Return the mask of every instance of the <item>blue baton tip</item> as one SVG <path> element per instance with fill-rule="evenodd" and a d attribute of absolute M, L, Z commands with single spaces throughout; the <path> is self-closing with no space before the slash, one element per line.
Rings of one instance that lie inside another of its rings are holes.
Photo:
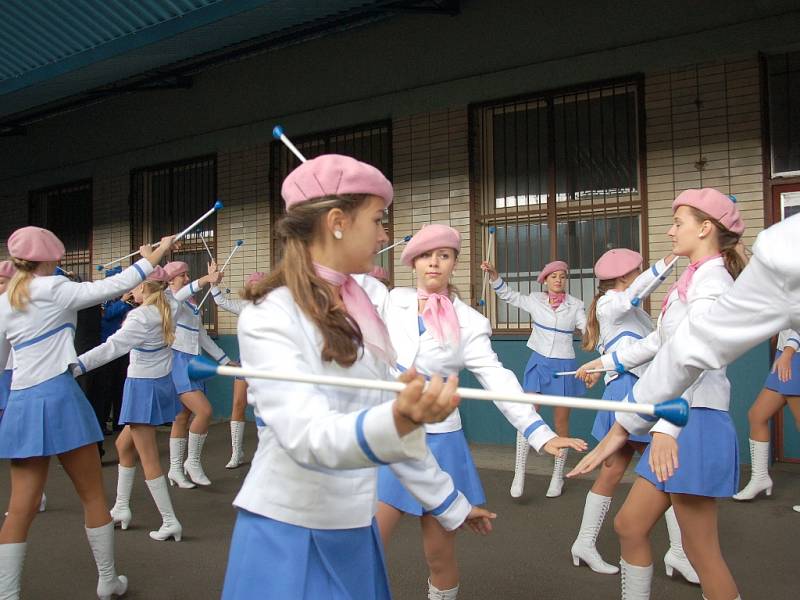
<path fill-rule="evenodd" d="M 272 131 L 272 134 L 275 139 L 279 140 L 284 134 L 284 130 L 282 126 L 280 125 L 275 125 Z"/>
<path fill-rule="evenodd" d="M 496 232 L 496 228 L 495 226 L 491 226 L 488 228 L 488 232 L 491 234 L 497 233 Z"/>
<path fill-rule="evenodd" d="M 634 297 L 631 301 L 632 306 L 636 307 L 639 306 L 640 302 L 641 302 L 640 298 L 636 297 Z"/>
<path fill-rule="evenodd" d="M 480 299 L 478 303 L 480 306 L 484 306 L 485 305 L 485 301 L 484 299 Z"/>
<path fill-rule="evenodd" d="M 412 235 L 406 235 L 403 239 L 403 241 L 407 242 L 411 240 L 412 239 Z"/>
<path fill-rule="evenodd" d="M 240 239 L 236 241 L 236 245 L 238 246 L 242 246 L 244 244 L 244 240 Z"/>
<path fill-rule="evenodd" d="M 654 415 L 660 418 L 663 418 L 677 426 L 684 427 L 687 423 L 689 419 L 689 406 L 687 401 L 682 398 L 676 398 L 671 400 L 665 401 L 655 405 Z"/>
<path fill-rule="evenodd" d="M 190 361 L 188 367 L 188 374 L 190 379 L 197 380 L 204 380 L 216 375 L 218 366 L 217 363 L 206 357 L 201 356 L 197 356 Z"/>
<path fill-rule="evenodd" d="M 214 209 L 217 211 L 223 208 L 223 204 L 221 200 L 217 200 L 214 205 Z"/>
<path fill-rule="evenodd" d="M 104 269 L 103 265 L 97 265 L 96 268 L 97 271 L 103 271 Z"/>

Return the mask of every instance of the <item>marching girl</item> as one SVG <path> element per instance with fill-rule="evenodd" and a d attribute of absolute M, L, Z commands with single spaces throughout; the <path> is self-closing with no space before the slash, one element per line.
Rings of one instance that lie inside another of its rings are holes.
<path fill-rule="evenodd" d="M 633 302 L 634 298 L 641 298 L 655 280 L 664 278 L 673 255 L 668 255 L 640 274 L 643 258 L 639 253 L 622 248 L 607 251 L 595 264 L 595 274 L 599 280 L 598 291 L 589 309 L 583 347 L 587 351 L 597 350 L 606 355 L 621 351 L 636 341 L 648 336 L 653 330 L 650 316 Z M 596 573 L 615 574 L 619 569 L 603 560 L 596 548 L 596 539 L 610 506 L 613 494 L 624 474 L 635 452 L 642 453 L 651 439 L 646 435 L 631 435 L 625 445 L 609 460 L 604 463 L 597 478 L 587 496 L 579 532 L 571 550 L 573 561 L 576 567 L 583 561 Z M 670 549 L 664 559 L 669 575 L 676 569 L 690 582 L 699 583 L 697 575 L 683 552 L 680 531 L 672 507 L 665 513 L 670 541 Z M 603 400 L 623 401 L 647 366 L 643 364 L 629 371 L 606 373 Z M 615 422 L 614 413 L 609 411 L 598 411 L 591 434 L 598 442 L 604 438 Z M 581 367 L 575 378 L 583 378 L 590 387 L 599 379 L 599 374 L 585 374 L 586 367 Z"/>
<path fill-rule="evenodd" d="M 156 267 L 146 280 L 132 290 L 133 299 L 139 306 L 128 313 L 122 327 L 102 344 L 79 356 L 77 365 L 73 370 L 74 374 L 79 375 L 108 363 L 130 352 L 130 359 L 124 386 L 119 424 L 124 426 L 116 441 L 119 459 L 116 503 L 110 512 L 115 524 L 120 522 L 122 529 L 127 529 L 132 519 L 132 515 L 129 503 L 135 476 L 137 454 L 141 460 L 147 486 L 162 517 L 162 526 L 156 531 L 149 532 L 153 540 L 163 541 L 172 537 L 177 541 L 181 540 L 182 528 L 175 515 L 169 493 L 169 489 L 160 464 L 155 427 L 173 421 L 182 408 L 172 382 L 172 344 L 175 334 L 173 307 L 164 292 L 168 276 L 162 267 Z"/>
<path fill-rule="evenodd" d="M 638 476 L 615 520 L 615 528 L 620 538 L 621 548 L 622 597 L 629 600 L 649 598 L 653 569 L 649 533 L 656 521 L 672 506 L 679 524 L 684 550 L 696 571 L 705 597 L 711 600 L 730 600 L 738 598 L 738 590 L 719 547 L 716 498 L 732 497 L 738 485 L 738 453 L 735 429 L 729 413 L 730 385 L 723 368 L 707 371 L 682 394 L 692 407 L 689 422 L 683 429 L 661 419 L 657 422 L 617 413 L 615 423 L 593 453 L 579 463 L 569 475 L 584 474 L 597 453 L 622 446 L 630 433 L 644 433 L 649 428 L 652 439 L 637 467 Z M 586 368 L 614 368 L 618 363 L 628 370 L 653 359 L 659 350 L 671 337 L 684 319 L 698 320 L 731 286 L 745 264 L 736 247 L 744 230 L 744 225 L 735 202 L 715 189 L 690 190 L 681 193 L 673 203 L 673 224 L 668 233 L 673 242 L 673 255 L 689 257 L 690 264 L 666 295 L 657 330 L 645 338 L 587 364 Z M 627 401 L 638 400 L 630 392 Z"/>
<path fill-rule="evenodd" d="M 0 375 L 0 420 L 1 420 L 10 394 L 13 369 L 14 367 L 13 352 L 9 352 L 8 359 L 5 370 Z M 0 296 L 6 291 L 8 284 L 16 271 L 12 261 L 8 260 L 0 262 Z M 44 512 L 46 508 L 46 495 L 43 491 L 39 507 L 39 512 Z M 9 514 L 6 511 L 5 515 Z"/>
<path fill-rule="evenodd" d="M 751 460 L 751 479 L 741 491 L 733 496 L 734 500 L 751 500 L 764 491 L 768 497 L 772 492 L 773 483 L 769 475 L 769 447 L 770 433 L 769 420 L 787 404 L 794 416 L 798 429 L 800 429 L 800 347 L 800 334 L 796 331 L 789 329 L 780 332 L 778 339 L 778 349 L 772 369 L 765 382 L 764 387 L 749 411 L 750 433 L 749 441 Z"/>
<path fill-rule="evenodd" d="M 5 364 L 10 350 L 14 352 L 15 366 L 8 403 L 0 425 L 0 458 L 11 459 L 11 497 L 9 512 L 0 529 L 0 597 L 15 599 L 20 595 L 20 580 L 29 528 L 36 514 L 45 484 L 51 455 L 56 455 L 73 482 L 83 504 L 86 533 L 98 570 L 97 596 L 101 599 L 124 594 L 127 588 L 127 578 L 117 575 L 114 562 L 114 527 L 104 496 L 100 461 L 96 443 L 104 438 L 92 408 L 70 372 L 71 366 L 77 363 L 73 340 L 77 311 L 122 294 L 141 282 L 171 247 L 173 236 L 164 237 L 156 250 L 144 245 L 140 250 L 143 258 L 116 276 L 93 282 L 75 283 L 65 277 L 52 275 L 65 250 L 62 242 L 50 231 L 36 227 L 25 227 L 13 232 L 8 241 L 8 249 L 17 270 L 0 302 L 0 364 Z"/>
<path fill-rule="evenodd" d="M 227 364 L 231 362 L 224 351 L 209 337 L 205 330 L 193 296 L 210 281 L 208 274 L 190 283 L 187 263 L 180 261 L 166 263 L 164 268 L 170 280 L 166 296 L 176 305 L 175 326 L 175 337 L 172 347 L 173 354 L 172 377 L 175 388 L 184 407 L 173 422 L 170 440 L 170 468 L 167 475 L 170 484 L 183 488 L 193 488 L 197 485 L 207 486 L 211 484 L 202 467 L 201 456 L 212 415 L 212 407 L 205 394 L 205 382 L 189 379 L 188 366 L 190 360 L 204 351 L 221 364 Z M 189 426 L 190 415 L 194 416 Z"/>
<path fill-rule="evenodd" d="M 4 370 L 0 376 L 0 420 L 1 420 L 10 394 L 12 374 L 13 370 L 13 353 L 9 352 L 8 359 Z M 8 260 L 0 262 L 0 296 L 6 291 L 8 284 L 16 271 L 12 261 Z"/>
<path fill-rule="evenodd" d="M 553 377 L 556 371 L 574 371 L 577 367 L 573 345 L 573 334 L 578 330 L 583 333 L 586 321 L 583 301 L 565 292 L 568 279 L 568 266 L 563 260 L 547 263 L 537 278 L 538 283 L 545 285 L 547 292 L 535 292 L 525 295 L 508 287 L 490 263 L 482 261 L 481 269 L 489 273 L 491 285 L 499 299 L 531 314 L 533 319 L 533 327 L 527 346 L 533 351 L 524 372 L 523 388 L 526 392 L 565 396 L 582 396 L 586 391 L 583 381 L 568 377 Z M 529 445 L 522 435 L 517 435 L 515 473 L 510 492 L 512 497 L 520 497 L 524 489 L 526 468 Z M 569 449 L 565 450 L 555 457 L 553 471 L 546 497 L 557 497 L 561 495 L 564 482 L 564 469 Z M 569 419 L 570 409 L 566 407 L 554 407 L 553 412 L 556 433 L 562 437 L 569 437 Z"/>
<path fill-rule="evenodd" d="M 244 453 L 243 449 L 245 422 L 245 413 L 247 402 L 247 384 L 245 380 L 237 377 L 234 382 L 230 425 L 232 452 L 231 458 L 226 465 L 227 470 L 237 468 L 244 462 Z M 216 280 L 212 279 L 211 294 L 217 306 L 226 311 L 239 316 L 242 310 L 249 302 L 231 297 L 220 290 L 217 285 L 221 279 Z M 245 288 L 256 283 L 265 277 L 264 272 L 254 272 L 248 276 L 245 282 Z M 211 268 L 208 275 L 212 275 Z M 216 264 L 213 271 L 216 272 Z"/>
<path fill-rule="evenodd" d="M 458 231 L 448 226 L 435 224 L 425 226 L 413 237 L 402 253 L 401 262 L 416 271 L 417 289 L 395 288 L 389 294 L 383 311 L 392 342 L 398 353 L 397 370 L 401 372 L 413 366 L 422 374 L 454 375 L 466 368 L 475 375 L 484 388 L 497 391 L 522 392 L 515 374 L 502 366 L 491 346 L 491 328 L 488 320 L 455 296 L 450 282 L 461 246 L 461 237 Z M 385 546 L 403 513 L 421 517 L 424 551 L 430 572 L 428 597 L 432 600 L 453 600 L 457 597 L 459 576 L 455 552 L 455 532 L 448 531 L 412 497 L 392 470 L 382 467 L 379 472 L 378 498 L 379 503 L 377 519 Z M 446 420 L 425 427 L 428 444 L 440 467 L 452 477 L 456 486 L 473 505 L 484 504 L 485 495 L 462 429 L 459 411 L 455 410 Z M 525 443 L 556 456 L 566 447 L 584 451 L 586 444 L 582 440 L 557 437 L 544 422 L 532 406 L 499 402 L 495 404 L 523 437 Z"/>
<path fill-rule="evenodd" d="M 471 506 L 427 450 L 422 424 L 444 420 L 457 404 L 455 376 L 444 385 L 437 376 L 423 393 L 423 380 L 411 370 L 400 378 L 408 386 L 397 395 L 364 388 L 339 388 L 248 378 L 248 399 L 268 426 L 259 428 L 259 447 L 234 506 L 239 508 L 222 595 L 223 600 L 269 598 L 389 599 L 390 595 L 379 535 L 374 521 L 378 465 L 418 458 L 425 468 L 402 470 L 405 482 L 448 531 L 466 523 L 479 532 L 489 532 L 491 513 Z M 276 226 L 284 244 L 284 255 L 276 270 L 244 292 L 252 304 L 243 308 L 238 327 L 242 363 L 246 368 L 386 380 L 395 357 L 386 328 L 365 293 L 349 274 L 367 272 L 379 246 L 387 240 L 381 220 L 394 194 L 390 183 L 376 168 L 346 156 L 324 155 L 305 162 L 288 175 L 281 190 L 288 212 Z"/>

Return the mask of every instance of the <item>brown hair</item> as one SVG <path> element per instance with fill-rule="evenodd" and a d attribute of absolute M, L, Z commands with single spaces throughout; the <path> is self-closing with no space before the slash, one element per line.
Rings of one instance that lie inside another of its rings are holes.
<path fill-rule="evenodd" d="M 161 317 L 162 327 L 162 332 L 165 344 L 171 346 L 175 338 L 175 326 L 169 301 L 164 293 L 165 289 L 165 285 L 161 282 L 150 280 L 146 280 L 142 283 L 144 299 L 141 306 L 153 305 L 157 307 Z"/>
<path fill-rule="evenodd" d="M 25 311 L 30 300 L 30 283 L 33 278 L 33 274 L 40 263 L 12 257 L 12 260 L 16 270 L 8 285 L 7 291 L 9 302 L 12 308 L 18 311 Z"/>
<path fill-rule="evenodd" d="M 738 252 L 736 248 L 741 239 L 741 235 L 732 232 L 711 216 L 700 210 L 690 206 L 690 211 L 696 220 L 700 223 L 707 220 L 711 222 L 717 229 L 717 239 L 721 254 L 723 258 L 726 269 L 734 280 L 740 275 L 746 265 L 745 261 L 742 255 Z"/>
<path fill-rule="evenodd" d="M 589 308 L 585 330 L 582 337 L 582 348 L 587 351 L 594 351 L 599 341 L 600 333 L 599 323 L 596 316 L 596 308 L 598 300 L 608 291 L 614 288 L 617 280 L 616 278 L 607 280 L 600 280 L 598 284 L 598 288 Z"/>
<path fill-rule="evenodd" d="M 294 300 L 303 312 L 318 328 L 323 338 L 323 345 L 321 355 L 323 361 L 333 361 L 347 368 L 355 363 L 363 346 L 363 338 L 359 327 L 347 312 L 339 297 L 328 283 L 315 272 L 308 246 L 320 232 L 323 218 L 330 210 L 337 208 L 348 214 L 353 214 L 364 205 L 369 196 L 365 194 L 346 195 L 322 197 L 293 206 L 276 225 L 276 230 L 283 243 L 283 257 L 275 269 L 260 281 L 244 288 L 240 295 L 245 299 L 257 303 L 277 288 L 286 286 L 292 294 Z"/>

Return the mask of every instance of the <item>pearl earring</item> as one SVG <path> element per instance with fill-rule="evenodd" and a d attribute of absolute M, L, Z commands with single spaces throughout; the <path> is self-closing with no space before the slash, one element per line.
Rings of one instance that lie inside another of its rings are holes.
<path fill-rule="evenodd" d="M 337 240 L 341 240 L 343 238 L 343 234 L 341 230 L 335 230 L 334 232 L 334 236 Z"/>

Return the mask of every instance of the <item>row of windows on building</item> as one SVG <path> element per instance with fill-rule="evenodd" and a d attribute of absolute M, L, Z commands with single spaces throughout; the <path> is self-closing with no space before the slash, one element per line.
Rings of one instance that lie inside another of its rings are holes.
<path fill-rule="evenodd" d="M 470 159 L 472 239 L 479 249 L 491 242 L 498 269 L 523 293 L 539 289 L 534 279 L 545 263 L 557 257 L 572 265 L 570 288 L 572 293 L 587 300 L 594 294 L 593 264 L 602 253 L 613 246 L 640 249 L 646 245 L 643 212 L 646 202 L 641 184 L 643 159 L 642 126 L 644 120 L 642 79 L 636 78 L 470 106 Z M 217 195 L 216 156 L 204 156 L 173 163 L 142 168 L 131 172 L 130 205 L 131 249 L 179 230 L 214 202 Z M 53 229 L 64 241 L 68 251 L 63 265 L 87 278 L 91 276 L 92 181 L 83 181 L 30 192 L 29 222 Z M 773 177 L 800 172 L 800 52 L 771 58 L 764 68 L 768 86 Z M 330 152 L 349 155 L 373 164 L 392 178 L 392 123 L 385 121 L 297 137 L 294 143 L 307 158 Z M 187 261 L 195 273 L 205 271 L 206 245 L 216 253 L 216 221 L 214 216 L 203 224 L 203 231 L 188 235 L 174 259 Z M 279 198 L 281 181 L 299 162 L 281 143 L 273 142 L 270 154 L 269 177 L 273 200 Z M 527 316 L 506 305 L 489 304 L 494 326 L 513 330 L 531 326 Z M 216 320 L 213 303 L 208 303 L 204 319 L 212 328 Z M 273 224 L 284 210 L 281 202 L 271 202 Z M 273 263 L 280 258 L 280 240 L 272 238 Z M 391 274 L 392 261 L 388 253 L 380 257 Z M 392 213 L 388 212 L 386 226 L 392 238 Z M 472 267 L 476 274 L 480 256 L 475 256 Z M 496 234 L 488 240 L 489 227 L 495 227 Z"/>

